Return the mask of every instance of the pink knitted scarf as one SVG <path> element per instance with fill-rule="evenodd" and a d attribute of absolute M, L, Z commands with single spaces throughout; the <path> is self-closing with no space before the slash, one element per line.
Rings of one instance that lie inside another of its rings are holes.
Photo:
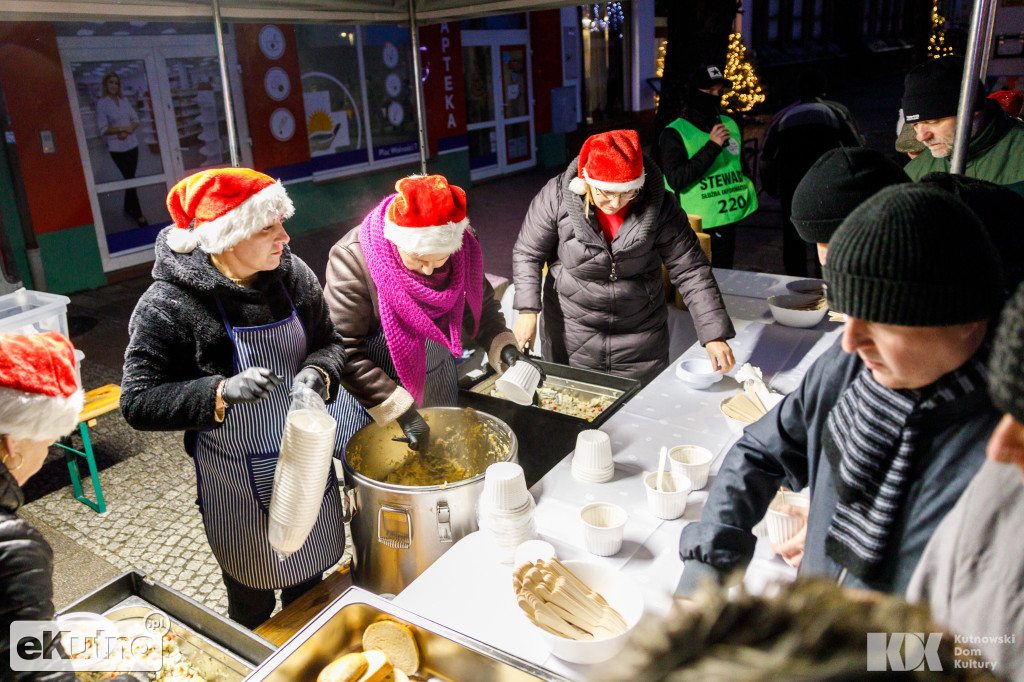
<path fill-rule="evenodd" d="M 377 288 L 381 322 L 391 357 L 402 385 L 410 392 L 417 404 L 422 405 L 426 370 L 425 340 L 430 339 L 444 346 L 457 358 L 462 355 L 461 330 L 465 306 L 468 305 L 474 320 L 474 336 L 479 326 L 483 294 L 483 271 L 482 256 L 478 242 L 468 230 L 464 232 L 462 248 L 450 256 L 451 274 L 449 286 L 443 290 L 434 290 L 404 265 L 394 243 L 384 236 L 385 215 L 389 204 L 398 194 L 393 194 L 385 199 L 361 221 L 360 242 L 370 274 Z"/>

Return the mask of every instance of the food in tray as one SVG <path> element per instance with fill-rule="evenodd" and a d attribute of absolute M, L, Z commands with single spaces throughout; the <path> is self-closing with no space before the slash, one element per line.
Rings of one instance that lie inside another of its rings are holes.
<path fill-rule="evenodd" d="M 409 682 L 409 676 L 414 675 L 420 666 L 420 651 L 412 630 L 406 625 L 390 620 L 382 620 L 371 624 L 364 630 L 362 639 L 363 651 L 346 654 L 335 660 L 322 670 L 316 682 Z"/>
<path fill-rule="evenodd" d="M 598 395 L 583 395 L 570 392 L 554 387 L 542 385 L 536 390 L 540 408 L 591 421 L 612 405 L 614 401 L 613 397 Z M 487 393 L 491 396 L 504 399 L 503 394 L 497 388 L 493 388 Z"/>
<path fill-rule="evenodd" d="M 362 641 L 364 651 L 378 650 L 386 654 L 395 667 L 410 675 L 415 674 L 420 666 L 420 652 L 414 635 L 411 629 L 405 625 L 391 620 L 381 620 L 370 625 L 364 630 Z"/>
<path fill-rule="evenodd" d="M 547 632 L 564 638 L 585 641 L 605 639 L 625 632 L 628 624 L 621 614 L 609 605 L 605 598 L 590 588 L 556 558 L 521 564 L 513 573 L 513 584 L 519 606 L 533 623 Z"/>
<path fill-rule="evenodd" d="M 171 631 L 162 636 L 162 667 L 157 672 L 143 673 L 147 678 L 156 682 L 206 682 L 207 678 L 197 669 L 187 655 L 179 648 L 177 636 Z M 136 642 L 149 640 L 150 633 L 139 626 L 140 632 L 125 631 L 117 641 L 122 650 L 112 655 L 124 663 L 121 670 L 129 672 L 132 668 L 132 661 L 152 660 L 157 654 Z M 115 676 L 117 672 L 101 671 L 76 672 L 76 679 L 88 682 L 100 681 Z M 146 636 L 141 641 L 135 638 L 136 634 Z M 135 641 L 137 645 L 133 648 L 131 643 Z"/>

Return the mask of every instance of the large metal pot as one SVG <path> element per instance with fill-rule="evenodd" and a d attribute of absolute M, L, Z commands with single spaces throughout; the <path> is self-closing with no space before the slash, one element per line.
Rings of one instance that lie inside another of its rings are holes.
<path fill-rule="evenodd" d="M 431 428 L 431 445 L 424 454 L 414 453 L 405 444 L 391 441 L 403 433 L 394 421 L 386 427 L 371 424 L 358 431 L 347 444 L 344 462 L 346 498 L 351 508 L 351 528 L 354 551 L 353 576 L 357 583 L 377 593 L 397 594 L 462 537 L 478 529 L 476 507 L 483 486 L 484 472 L 489 464 L 502 461 L 517 461 L 518 447 L 516 436 L 508 425 L 491 415 L 468 408 L 422 408 L 420 412 Z"/>

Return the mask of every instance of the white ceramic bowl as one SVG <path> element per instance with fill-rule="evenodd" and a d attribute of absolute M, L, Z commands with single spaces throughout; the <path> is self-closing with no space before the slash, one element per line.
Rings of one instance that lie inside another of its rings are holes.
<path fill-rule="evenodd" d="M 686 359 L 679 362 L 676 367 L 676 376 L 692 387 L 698 389 L 704 389 L 709 387 L 722 379 L 723 374 L 715 372 L 709 359 Z"/>
<path fill-rule="evenodd" d="M 624 648 L 632 632 L 644 613 L 643 595 L 637 585 L 627 576 L 618 571 L 586 561 L 570 560 L 563 562 L 580 580 L 603 597 L 626 621 L 627 627 L 624 632 L 608 638 L 586 641 L 578 641 L 554 635 L 537 628 L 552 654 L 565 661 L 573 663 L 590 664 L 601 663 L 615 656 Z M 523 617 L 534 627 L 533 623 L 523 613 Z"/>
<path fill-rule="evenodd" d="M 823 320 L 828 311 L 827 305 L 815 310 L 798 310 L 794 308 L 818 301 L 822 297 L 806 294 L 792 294 L 772 296 L 767 299 L 771 313 L 776 322 L 785 326 L 804 328 L 814 327 Z"/>
<path fill-rule="evenodd" d="M 668 456 L 672 471 L 684 475 L 689 478 L 693 490 L 699 490 L 706 486 L 713 457 L 711 451 L 703 447 L 692 445 L 680 445 L 669 449 Z"/>

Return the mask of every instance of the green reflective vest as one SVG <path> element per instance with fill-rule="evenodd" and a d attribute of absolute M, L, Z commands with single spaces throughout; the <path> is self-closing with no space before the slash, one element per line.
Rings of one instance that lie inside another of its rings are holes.
<path fill-rule="evenodd" d="M 729 130 L 730 139 L 705 175 L 684 191 L 679 192 L 669 186 L 666 176 L 665 185 L 666 189 L 676 194 L 684 211 L 689 215 L 701 216 L 703 229 L 731 224 L 740 220 L 757 209 L 756 192 L 752 181 L 743 174 L 740 159 L 740 132 L 736 123 L 728 116 L 720 116 L 721 122 Z M 685 119 L 679 118 L 667 126 L 675 130 L 680 136 L 691 159 L 710 140 L 710 134 L 701 130 Z"/>

